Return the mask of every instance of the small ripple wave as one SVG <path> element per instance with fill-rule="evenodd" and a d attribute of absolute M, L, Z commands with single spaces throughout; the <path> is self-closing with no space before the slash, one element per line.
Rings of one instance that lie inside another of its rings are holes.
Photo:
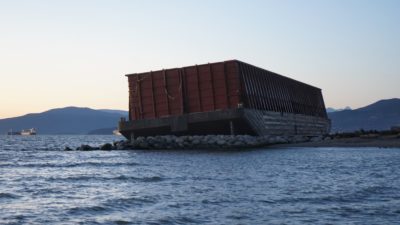
<path fill-rule="evenodd" d="M 97 181 L 113 181 L 117 180 L 119 181 L 140 182 L 160 182 L 165 180 L 167 178 L 165 178 L 158 176 L 138 177 L 121 175 L 112 177 L 102 177 L 90 175 L 87 175 L 83 176 L 79 176 L 59 177 L 51 177 L 46 179 L 46 181 L 53 182 L 66 182 L 87 181 L 92 181 L 90 182 Z"/>
<path fill-rule="evenodd" d="M 9 193 L 0 193 L 0 200 L 16 199 L 20 198 L 21 196 L 15 194 Z"/>

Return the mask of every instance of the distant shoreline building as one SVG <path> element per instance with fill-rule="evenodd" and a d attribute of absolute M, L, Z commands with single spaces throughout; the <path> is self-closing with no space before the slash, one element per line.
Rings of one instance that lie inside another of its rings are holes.
<path fill-rule="evenodd" d="M 321 89 L 312 86 L 254 66 L 237 60 L 228 61 L 161 70 L 142 73 L 127 74 L 129 86 L 129 119 L 120 121 L 118 130 L 128 139 L 140 136 L 166 135 L 171 134 L 180 135 L 235 134 L 264 135 L 282 135 L 289 136 L 293 135 L 316 136 L 327 134 L 330 129 L 330 122 L 327 115 Z"/>

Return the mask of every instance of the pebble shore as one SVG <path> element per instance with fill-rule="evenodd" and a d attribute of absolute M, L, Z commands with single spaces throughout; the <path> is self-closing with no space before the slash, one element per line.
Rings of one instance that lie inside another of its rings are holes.
<path fill-rule="evenodd" d="M 253 148 L 267 146 L 277 144 L 281 144 L 298 143 L 310 141 L 322 140 L 322 137 L 315 137 L 311 138 L 306 136 L 261 136 L 239 135 L 210 135 L 200 136 L 196 135 L 192 136 L 179 136 L 168 135 L 164 136 L 159 136 L 139 137 L 131 142 L 127 140 L 111 143 L 107 143 L 97 147 L 86 145 L 82 145 L 75 150 L 85 151 L 96 150 L 133 150 L 160 149 L 177 149 L 234 149 Z M 68 147 L 64 150 L 74 150 Z"/>

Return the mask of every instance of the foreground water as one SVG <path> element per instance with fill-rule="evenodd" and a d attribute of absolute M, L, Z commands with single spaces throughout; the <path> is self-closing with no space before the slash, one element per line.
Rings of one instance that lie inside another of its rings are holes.
<path fill-rule="evenodd" d="M 76 147 L 83 143 L 97 145 L 119 139 L 114 136 L 56 136 L 14 137 L 0 136 L 0 224 L 397 224 L 400 220 L 400 149 L 358 148 L 269 148 L 253 150 L 231 151 L 114 151 L 70 152 L 62 151 L 65 146 Z"/>

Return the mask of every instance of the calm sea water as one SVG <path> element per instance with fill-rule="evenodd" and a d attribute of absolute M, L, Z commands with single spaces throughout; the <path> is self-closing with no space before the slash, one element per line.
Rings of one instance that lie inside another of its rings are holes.
<path fill-rule="evenodd" d="M 400 149 L 362 148 L 271 148 L 252 150 L 224 151 L 114 151 L 70 152 L 62 151 L 65 146 L 76 147 L 83 143 L 97 145 L 119 139 L 114 136 L 53 136 L 15 137 L 0 136 L 0 224 L 400 224 Z"/>

